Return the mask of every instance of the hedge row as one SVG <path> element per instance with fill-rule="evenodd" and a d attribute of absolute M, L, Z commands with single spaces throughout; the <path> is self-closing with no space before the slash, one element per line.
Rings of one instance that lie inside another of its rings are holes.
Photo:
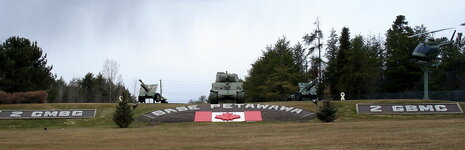
<path fill-rule="evenodd" d="M 0 91 L 0 104 L 10 104 L 29 103 L 46 103 L 48 94 L 44 91 L 39 91 L 21 92 L 11 93 L 7 93 L 3 91 Z"/>

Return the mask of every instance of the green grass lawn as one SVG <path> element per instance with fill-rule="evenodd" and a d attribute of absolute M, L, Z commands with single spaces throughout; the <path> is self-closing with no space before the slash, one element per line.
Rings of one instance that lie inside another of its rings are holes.
<path fill-rule="evenodd" d="M 316 119 L 304 122 L 248 122 L 226 123 L 197 122 L 179 123 L 161 123 L 153 125 L 136 121 L 128 128 L 122 129 L 117 127 L 112 121 L 111 116 L 117 104 L 30 104 L 0 105 L 0 110 L 41 110 L 64 109 L 97 109 L 96 117 L 87 119 L 54 119 L 0 120 L 0 149 L 44 149 L 48 150 L 59 149 L 156 149 L 293 149 L 407 149 L 463 149 L 465 145 L 465 114 L 428 115 L 360 115 L 356 114 L 355 104 L 360 103 L 448 103 L 444 101 L 405 100 L 379 100 L 373 101 L 361 100 L 359 101 L 334 101 L 338 110 L 338 119 L 331 123 L 323 123 Z M 135 117 L 151 111 L 179 106 L 184 106 L 189 104 L 142 104 L 136 109 Z M 274 104 L 302 108 L 313 112 L 317 109 L 313 103 L 308 102 L 266 102 L 266 104 Z M 461 103 L 462 110 L 465 103 Z M 45 132 L 44 127 L 49 128 Z"/>
<path fill-rule="evenodd" d="M 0 129 L 29 128 L 65 128 L 88 127 L 97 127 L 114 128 L 118 127 L 112 122 L 112 114 L 115 109 L 116 103 L 50 103 L 46 104 L 6 104 L 0 105 L 0 110 L 42 110 L 65 109 L 97 109 L 97 113 L 95 118 L 83 119 L 38 119 L 16 120 L 0 120 Z M 335 122 L 373 121 L 394 120 L 442 119 L 455 118 L 465 118 L 465 114 L 427 114 L 391 115 L 378 115 L 362 114 L 360 115 L 356 113 L 356 103 L 395 103 L 399 104 L 404 103 L 447 103 L 450 101 L 420 100 L 352 100 L 350 101 L 334 101 L 338 110 L 337 114 L 338 118 Z M 190 105 L 188 104 L 161 104 L 140 104 L 135 112 L 134 117 L 153 111 L 167 108 L 171 108 L 179 106 Z M 308 101 L 291 101 L 289 102 L 263 102 L 266 104 L 272 104 L 288 106 L 300 108 L 308 110 L 315 113 L 317 109 L 314 104 Z M 135 121 L 130 127 L 135 128 L 149 125 L 146 123 Z M 461 106 L 464 111 L 465 103 L 461 103 Z M 319 120 L 315 119 L 309 122 L 320 122 Z"/>

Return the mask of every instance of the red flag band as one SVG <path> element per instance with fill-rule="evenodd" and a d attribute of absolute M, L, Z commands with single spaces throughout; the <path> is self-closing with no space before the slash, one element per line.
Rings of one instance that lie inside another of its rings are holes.
<path fill-rule="evenodd" d="M 261 111 L 255 111 L 235 112 L 220 112 L 202 111 L 198 111 L 195 113 L 195 117 L 194 121 L 197 122 L 234 122 L 253 121 L 262 121 L 262 118 Z"/>

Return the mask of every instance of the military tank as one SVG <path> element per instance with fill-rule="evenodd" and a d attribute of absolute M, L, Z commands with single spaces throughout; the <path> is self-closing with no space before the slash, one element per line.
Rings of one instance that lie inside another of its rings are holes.
<path fill-rule="evenodd" d="M 153 102 L 156 102 L 167 103 L 167 99 L 162 96 L 161 95 L 161 94 L 156 92 L 157 84 L 148 84 L 150 85 L 145 84 L 142 80 L 139 79 L 139 81 L 141 84 L 141 86 L 139 92 L 138 101 L 141 103 L 145 103 L 145 100 L 148 99 L 153 99 Z"/>
<path fill-rule="evenodd" d="M 208 99 L 211 104 L 217 104 L 221 100 L 235 100 L 237 104 L 238 103 L 244 103 L 244 94 L 243 85 L 242 81 L 240 81 L 237 74 L 231 73 L 232 74 L 221 72 L 217 72 L 216 76 L 216 80 L 215 83 L 212 83 L 212 87 L 210 91 L 209 97 Z"/>

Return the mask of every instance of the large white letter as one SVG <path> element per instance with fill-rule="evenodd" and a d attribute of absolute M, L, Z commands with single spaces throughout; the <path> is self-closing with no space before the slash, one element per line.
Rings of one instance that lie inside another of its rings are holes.
<path fill-rule="evenodd" d="M 278 110 L 279 106 L 275 105 L 270 106 L 268 109 L 273 109 Z"/>
<path fill-rule="evenodd" d="M 395 105 L 393 107 L 392 105 L 392 110 L 395 112 L 403 112 L 404 111 L 403 106 Z"/>
<path fill-rule="evenodd" d="M 59 115 L 57 115 L 61 117 L 65 116 L 69 116 L 70 115 L 70 111 L 60 111 Z"/>
<path fill-rule="evenodd" d="M 265 109 L 270 105 L 265 105 L 257 104 L 257 108 L 260 109 Z"/>
<path fill-rule="evenodd" d="M 166 113 L 160 110 L 158 110 L 151 113 L 154 114 L 156 116 L 160 116 L 166 114 Z"/>
<path fill-rule="evenodd" d="M 31 115 L 31 117 L 41 117 L 43 113 L 44 112 L 38 111 L 34 111 Z"/>
<path fill-rule="evenodd" d="M 281 106 L 280 110 L 283 111 L 289 111 L 293 109 L 293 107 L 289 107 Z"/>
<path fill-rule="evenodd" d="M 434 111 L 434 109 L 432 105 L 428 105 L 424 106 L 425 105 L 419 105 L 419 110 L 422 111 Z"/>
<path fill-rule="evenodd" d="M 247 108 L 254 108 L 254 104 L 248 104 L 244 107 Z"/>
<path fill-rule="evenodd" d="M 179 111 L 187 111 L 189 109 L 185 107 L 177 107 L 175 108 Z"/>
<path fill-rule="evenodd" d="M 220 107 L 220 104 L 211 104 L 211 109 L 215 108 L 216 107 Z"/>
<path fill-rule="evenodd" d="M 436 112 L 437 111 L 447 111 L 447 109 L 445 105 L 435 105 Z"/>
<path fill-rule="evenodd" d="M 232 108 L 232 104 L 223 104 L 223 108 L 225 109 L 229 109 Z"/>
<path fill-rule="evenodd" d="M 47 117 L 56 117 L 58 115 L 58 111 L 45 111 L 44 115 L 42 116 Z"/>
<path fill-rule="evenodd" d="M 198 105 L 192 105 L 187 107 L 191 110 L 198 110 L 200 109 L 196 106 Z"/>
<path fill-rule="evenodd" d="M 10 115 L 10 117 L 21 117 L 21 116 L 23 112 L 19 111 L 13 111 Z"/>
<path fill-rule="evenodd" d="M 73 111 L 72 114 L 72 116 L 82 116 L 83 115 L 83 111 Z"/>
<path fill-rule="evenodd" d="M 164 110 L 166 113 L 177 112 L 176 110 L 172 109 L 168 108 L 170 109 L 164 109 Z"/>
<path fill-rule="evenodd" d="M 245 104 L 234 104 L 239 108 L 240 108 Z"/>
<path fill-rule="evenodd" d="M 369 107 L 371 108 L 370 111 L 373 112 L 382 112 L 381 108 L 382 107 L 378 105 L 374 105 Z"/>
<path fill-rule="evenodd" d="M 406 110 L 406 111 L 410 112 L 414 111 L 418 111 L 417 107 L 414 105 L 407 105 L 405 106 Z"/>
<path fill-rule="evenodd" d="M 296 114 L 300 114 L 302 110 L 303 109 L 295 109 L 290 112 L 295 112 Z"/>

